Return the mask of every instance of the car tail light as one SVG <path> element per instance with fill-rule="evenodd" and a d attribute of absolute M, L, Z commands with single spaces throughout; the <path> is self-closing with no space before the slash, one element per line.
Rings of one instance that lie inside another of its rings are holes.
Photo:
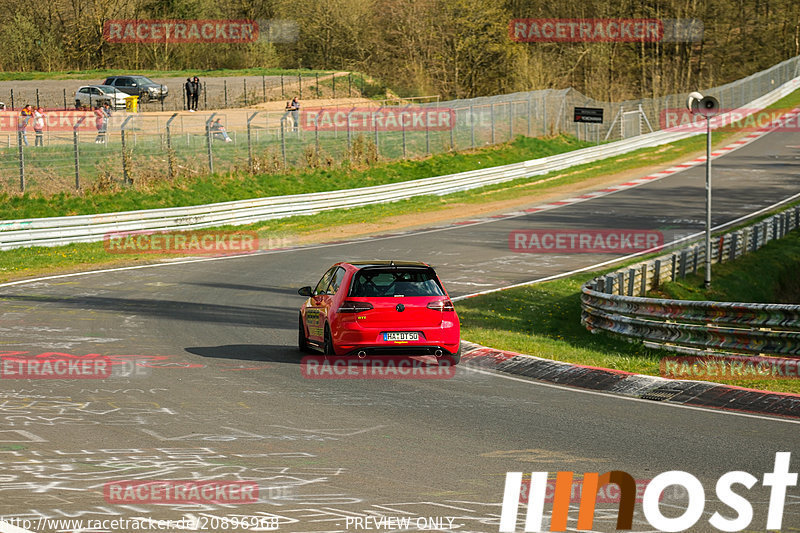
<path fill-rule="evenodd" d="M 373 305 L 367 302 L 351 301 L 344 301 L 338 310 L 338 312 L 343 313 L 355 313 L 362 312 L 373 309 Z"/>
<path fill-rule="evenodd" d="M 440 311 L 454 311 L 454 307 L 450 299 L 446 300 L 435 301 L 428 303 L 427 308 Z"/>

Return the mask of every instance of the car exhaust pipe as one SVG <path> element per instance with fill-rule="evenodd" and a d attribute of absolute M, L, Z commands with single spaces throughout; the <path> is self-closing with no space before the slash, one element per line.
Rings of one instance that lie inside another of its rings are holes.
<path fill-rule="evenodd" d="M 363 350 L 359 350 L 357 354 L 359 358 L 363 359 L 366 355 L 366 352 Z"/>
<path fill-rule="evenodd" d="M 442 357 L 443 353 L 444 352 L 440 349 L 436 349 L 434 353 L 434 354 L 437 358 Z"/>

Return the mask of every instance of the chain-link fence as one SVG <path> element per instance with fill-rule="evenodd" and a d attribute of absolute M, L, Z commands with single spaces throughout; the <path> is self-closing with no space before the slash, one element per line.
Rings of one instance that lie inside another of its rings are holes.
<path fill-rule="evenodd" d="M 538 136 L 566 133 L 591 143 L 624 138 L 663 128 L 665 111 L 685 108 L 687 93 L 660 98 L 612 103 L 597 102 L 571 89 L 537 91 L 446 102 L 394 101 L 368 101 L 364 104 L 317 107 L 306 99 L 298 112 L 240 109 L 219 111 L 183 112 L 115 113 L 100 133 L 100 123 L 89 112 L 75 129 L 68 127 L 81 119 L 75 111 L 71 119 L 42 131 L 42 146 L 35 146 L 14 126 L 17 112 L 0 112 L 0 190 L 13 194 L 21 190 L 51 193 L 78 188 L 101 189 L 120 183 L 139 183 L 176 177 L 233 172 L 269 173 L 291 168 L 331 166 L 345 161 L 364 163 L 372 161 L 422 157 L 430 154 L 469 149 L 507 142 L 518 136 Z M 718 98 L 725 109 L 741 107 L 800 75 L 800 56 L 741 80 L 703 92 Z M 573 122 L 574 107 L 602 107 L 606 121 L 601 124 Z"/>
<path fill-rule="evenodd" d="M 196 108 L 200 110 L 238 108 L 270 102 L 291 100 L 294 96 L 303 99 L 324 99 L 369 96 L 382 89 L 373 84 L 361 74 L 344 72 L 311 72 L 299 70 L 275 75 L 201 78 Z M 19 110 L 27 104 L 51 110 L 70 110 L 85 106 L 92 106 L 97 103 L 99 97 L 88 94 L 82 96 L 77 93 L 81 87 L 102 84 L 105 78 L 94 80 L 56 80 L 0 81 L 0 101 L 7 110 Z M 140 111 L 174 111 L 190 109 L 185 86 L 186 78 L 164 77 L 151 77 L 159 94 L 166 90 L 167 96 L 163 99 L 155 96 L 151 99 L 143 88 L 145 95 L 139 99 Z M 123 92 L 134 93 L 133 89 L 124 87 Z"/>

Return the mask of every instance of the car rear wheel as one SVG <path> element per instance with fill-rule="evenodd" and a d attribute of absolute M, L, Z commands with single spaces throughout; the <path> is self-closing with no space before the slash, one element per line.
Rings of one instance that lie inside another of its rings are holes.
<path fill-rule="evenodd" d="M 439 358 L 439 362 L 445 361 L 449 366 L 454 366 L 460 363 L 461 359 L 461 348 L 460 346 L 455 354 L 445 355 Z"/>
<path fill-rule="evenodd" d="M 336 356 L 333 342 L 329 326 L 326 324 L 324 332 L 324 338 L 323 351 L 324 355 L 329 356 Z"/>
<path fill-rule="evenodd" d="M 301 313 L 299 318 L 298 341 L 298 345 L 299 351 L 305 353 L 309 351 L 309 347 L 305 333 L 303 321 Z"/>

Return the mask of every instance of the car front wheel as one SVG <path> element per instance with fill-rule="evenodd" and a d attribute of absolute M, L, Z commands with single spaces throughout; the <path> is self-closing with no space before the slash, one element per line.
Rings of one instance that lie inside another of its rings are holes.
<path fill-rule="evenodd" d="M 309 347 L 305 333 L 303 321 L 301 313 L 299 318 L 298 341 L 298 345 L 299 351 L 305 353 L 309 351 Z"/>

